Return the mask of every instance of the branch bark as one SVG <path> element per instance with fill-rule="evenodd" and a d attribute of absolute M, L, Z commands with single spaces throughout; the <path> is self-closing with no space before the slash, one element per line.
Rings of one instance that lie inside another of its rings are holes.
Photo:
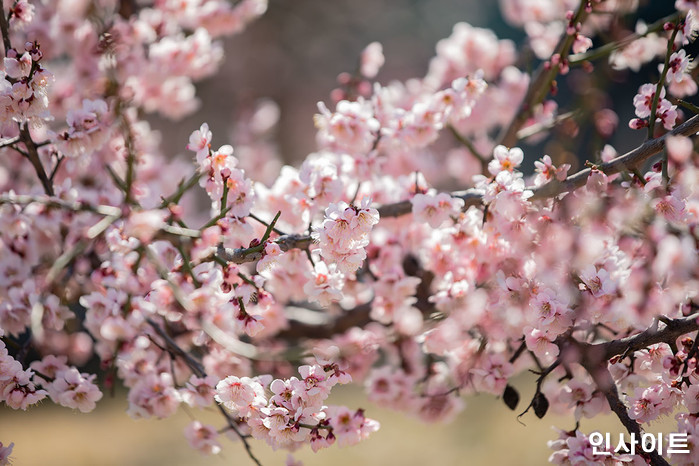
<path fill-rule="evenodd" d="M 699 329 L 699 312 L 686 317 L 674 319 L 665 319 L 661 322 L 657 322 L 642 332 L 621 339 L 591 344 L 573 340 L 566 343 L 572 345 L 582 356 L 580 361 L 582 365 L 592 377 L 599 390 L 605 395 L 610 407 L 630 434 L 634 434 L 640 440 L 642 432 L 640 425 L 628 416 L 628 408 L 620 399 L 617 387 L 608 368 L 608 360 L 615 356 L 629 354 L 646 348 L 651 345 L 663 342 L 667 343 L 672 342 L 683 335 Z M 653 466 L 670 466 L 666 459 L 657 451 L 649 452 L 650 459 Z"/>
<path fill-rule="evenodd" d="M 54 196 L 53 184 L 47 175 L 39 156 L 36 144 L 33 141 L 26 123 L 20 125 L 20 140 L 27 148 L 26 156 L 34 168 L 37 175 L 44 189 L 45 193 L 49 196 Z"/>
<path fill-rule="evenodd" d="M 559 66 L 550 60 L 539 66 L 515 117 L 508 127 L 504 129 L 499 139 L 500 143 L 509 147 L 514 145 L 517 141 L 517 133 L 530 116 L 535 107 L 543 101 L 550 90 L 552 84 L 559 72 Z M 556 47 L 552 57 L 558 56 L 561 64 L 567 59 L 578 32 L 570 34 L 566 31 Z M 590 0 L 581 0 L 577 10 L 570 23 L 574 25 L 583 22 L 589 14 L 587 7 Z"/>

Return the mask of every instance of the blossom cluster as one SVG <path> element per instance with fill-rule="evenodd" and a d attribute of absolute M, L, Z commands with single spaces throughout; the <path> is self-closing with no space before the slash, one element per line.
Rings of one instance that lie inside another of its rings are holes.
<path fill-rule="evenodd" d="M 369 245 L 369 237 L 372 228 L 379 220 L 379 215 L 375 208 L 370 207 L 370 200 L 365 198 L 360 206 L 351 206 L 344 203 L 332 204 L 325 210 L 325 217 L 321 227 L 314 230 L 313 237 L 319 244 L 320 255 L 326 263 L 335 264 L 338 270 L 345 274 L 351 274 L 359 268 L 366 257 L 365 246 Z"/>
<path fill-rule="evenodd" d="M 351 376 L 339 368 L 337 364 L 330 363 L 322 366 L 318 364 L 300 366 L 298 370 L 301 378 L 275 379 L 268 375 L 258 376 L 254 378 L 230 376 L 220 381 L 216 386 L 216 400 L 246 423 L 252 436 L 265 441 L 275 449 L 280 447 L 292 449 L 309 441 L 313 451 L 328 447 L 337 441 L 340 446 L 354 445 L 379 428 L 379 424 L 375 421 L 364 417 L 363 410 L 351 411 L 345 407 L 323 405 L 334 385 L 350 383 Z"/>
<path fill-rule="evenodd" d="M 530 370 L 538 374 L 534 396 L 524 410 L 542 418 L 549 410 L 570 416 L 573 427 L 549 443 L 553 464 L 663 464 L 658 449 L 594 458 L 585 420 L 613 411 L 632 434 L 660 418 L 673 415 L 690 445 L 699 445 L 699 339 L 699 160 L 693 138 L 699 130 L 696 107 L 684 100 L 698 93 L 689 45 L 699 30 L 697 2 L 677 0 L 672 17 L 648 26 L 638 20 L 631 31 L 615 17 L 635 18 L 638 2 L 585 0 L 500 1 L 506 21 L 525 30 L 527 49 L 542 61 L 534 76 L 521 64 L 528 55 L 491 31 L 460 22 L 439 44 L 425 76 L 404 81 L 379 82 L 385 59 L 382 46 L 373 42 L 362 52 L 356 74 L 340 74 L 337 88 L 315 116 L 318 148 L 295 167 L 283 164 L 272 136 L 281 109 L 271 101 L 260 101 L 233 124 L 233 144 L 217 145 L 207 122 L 180 141 L 192 160 L 169 159 L 160 151 L 160 136 L 145 119 L 152 112 L 179 119 L 197 109 L 194 82 L 215 73 L 224 57 L 220 37 L 238 32 L 267 9 L 267 1 L 43 2 L 20 0 L 5 6 L 0 23 L 5 52 L 0 84 L 0 403 L 25 411 L 44 399 L 81 412 L 93 411 L 104 390 L 121 383 L 128 391 L 128 414 L 134 418 L 171 418 L 181 406 L 219 409 L 223 428 L 193 420 L 183 433 L 192 447 L 206 455 L 222 452 L 222 434 L 241 440 L 254 461 L 249 437 L 289 450 L 354 445 L 380 428 L 362 409 L 327 404 L 337 384 L 361 383 L 371 401 L 430 422 L 448 422 L 466 407 L 462 395 L 487 392 L 515 410 L 520 402 L 518 374 Z M 648 128 L 648 139 L 626 154 L 614 136 L 623 113 L 602 90 L 589 85 L 595 70 L 645 72 L 644 64 L 658 61 L 632 101 L 620 104 L 636 111 L 631 128 Z M 570 78 L 581 105 L 578 110 L 556 95 L 560 76 Z M 670 454 L 676 464 L 699 464 L 698 452 Z M 200 188 L 209 200 L 203 210 L 189 193 Z M 0 443 L 0 464 L 6 463 L 14 445 Z"/>

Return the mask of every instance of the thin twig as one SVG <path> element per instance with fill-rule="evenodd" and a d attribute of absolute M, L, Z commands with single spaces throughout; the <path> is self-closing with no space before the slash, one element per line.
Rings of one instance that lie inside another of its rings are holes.
<path fill-rule="evenodd" d="M 3 7 L 0 16 L 0 30 L 2 37 L 5 55 L 7 58 L 7 52 L 12 48 L 10 40 L 10 36 L 9 29 L 8 20 L 5 14 L 4 8 Z"/>
<path fill-rule="evenodd" d="M 516 143 L 518 131 L 531 115 L 537 105 L 543 102 L 550 90 L 552 84 L 559 72 L 559 66 L 550 60 L 540 65 L 515 116 L 509 125 L 504 129 L 498 139 L 500 144 L 510 147 Z M 560 65 L 567 59 L 578 32 L 576 31 L 569 35 L 567 31 L 560 40 L 551 57 L 558 56 Z M 570 22 L 571 26 L 582 22 L 588 17 L 587 7 L 590 0 L 581 0 L 576 12 Z"/>
<path fill-rule="evenodd" d="M 630 418 L 627 407 L 620 399 L 617 387 L 608 368 L 606 359 L 599 360 L 595 358 L 584 357 L 581 362 L 583 366 L 592 377 L 599 390 L 605 395 L 610 407 L 630 434 L 635 435 L 636 438 L 642 438 L 642 434 L 640 426 L 636 421 Z M 653 451 L 648 453 L 652 466 L 669 466 L 669 464 L 658 451 Z M 590 353 L 585 352 L 584 355 L 588 357 Z"/>
<path fill-rule="evenodd" d="M 669 63 L 674 47 L 674 41 L 679 30 L 679 24 L 675 24 L 672 34 L 668 41 L 664 64 L 663 68 L 654 93 L 651 106 L 651 111 L 649 119 L 648 134 L 648 139 L 652 139 L 654 135 L 655 123 L 657 112 L 657 108 L 660 101 L 660 95 L 665 83 L 666 77 L 669 70 Z"/>
<path fill-rule="evenodd" d="M 160 208 L 165 208 L 172 204 L 177 204 L 185 193 L 194 186 L 198 185 L 198 182 L 202 175 L 199 171 L 195 171 L 190 178 L 185 181 L 181 181 L 178 185 L 178 188 L 175 193 L 168 197 L 163 199 L 160 205 Z"/>
<path fill-rule="evenodd" d="M 468 149 L 472 154 L 479 161 L 481 165 L 481 169 L 483 173 L 487 173 L 488 163 L 484 155 L 480 153 L 470 140 L 459 133 L 453 125 L 450 124 L 446 126 L 450 131 L 454 138 Z"/>
<path fill-rule="evenodd" d="M 47 175 L 39 156 L 37 148 L 30 135 L 27 123 L 25 123 L 20 125 L 20 140 L 25 146 L 27 150 L 25 155 L 33 166 L 46 194 L 50 196 L 54 196 L 53 184 Z"/>
<path fill-rule="evenodd" d="M 607 56 L 613 52 L 628 45 L 637 40 L 655 32 L 662 30 L 664 25 L 668 22 L 674 22 L 682 15 L 681 11 L 660 19 L 649 25 L 643 33 L 632 33 L 620 40 L 615 42 L 608 43 L 593 50 L 582 53 L 574 54 L 569 57 L 569 65 L 573 66 Z"/>

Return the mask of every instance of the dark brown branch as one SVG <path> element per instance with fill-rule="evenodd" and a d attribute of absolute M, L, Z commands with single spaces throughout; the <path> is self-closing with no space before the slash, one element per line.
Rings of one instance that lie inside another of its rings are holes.
<path fill-rule="evenodd" d="M 104 205 L 92 205 L 79 202 L 73 202 L 55 198 L 48 198 L 36 196 L 7 194 L 2 194 L 0 197 L 0 204 L 4 204 L 27 205 L 33 203 L 38 203 L 50 208 L 58 208 L 78 212 L 90 212 L 106 216 L 121 216 L 121 209 L 117 207 Z"/>
<path fill-rule="evenodd" d="M 517 141 L 517 134 L 523 125 L 531 115 L 535 107 L 543 101 L 550 90 L 552 84 L 559 72 L 559 65 L 553 63 L 549 60 L 539 66 L 535 76 L 532 80 L 530 85 L 515 117 L 508 127 L 504 129 L 499 139 L 500 143 L 506 146 L 513 146 Z M 559 55 L 561 64 L 567 59 L 578 32 L 571 34 L 566 32 L 559 41 L 552 56 Z M 575 15 L 570 22 L 574 25 L 578 23 L 582 23 L 588 15 L 586 8 L 590 0 L 581 0 Z"/>
<path fill-rule="evenodd" d="M 40 160 L 37 148 L 30 135 L 27 123 L 20 125 L 20 140 L 27 148 L 26 156 L 34 168 L 37 175 L 43 187 L 46 194 L 50 196 L 54 196 L 54 191 L 53 186 Z"/>
<path fill-rule="evenodd" d="M 167 208 L 171 204 L 178 204 L 184 194 L 190 189 L 194 186 L 198 184 L 199 180 L 203 175 L 197 170 L 185 182 L 184 178 L 178 185 L 178 188 L 175 193 L 168 197 L 163 199 L 159 207 L 162 208 Z"/>
<path fill-rule="evenodd" d="M 620 399 L 616 385 L 608 369 L 608 362 L 613 356 L 630 354 L 661 342 L 672 343 L 679 337 L 683 335 L 699 329 L 699 312 L 686 317 L 674 319 L 663 319 L 656 321 L 646 330 L 637 334 L 616 340 L 592 344 L 567 340 L 582 356 L 580 361 L 582 365 L 592 377 L 598 388 L 605 396 L 612 410 L 629 432 L 641 439 L 641 429 L 639 424 L 628 416 L 628 408 Z M 669 466 L 669 464 L 657 451 L 649 453 L 652 466 Z M 560 351 L 566 351 L 571 349 L 562 343 Z"/>
<path fill-rule="evenodd" d="M 353 327 L 362 327 L 371 322 L 370 315 L 372 304 L 369 302 L 358 306 L 345 312 L 335 319 L 325 319 L 319 324 L 311 324 L 294 319 L 290 319 L 288 328 L 278 333 L 277 337 L 282 340 L 289 341 L 295 341 L 302 338 L 317 339 L 324 339 L 336 335 L 344 333 Z"/>
<path fill-rule="evenodd" d="M 33 166 L 38 176 L 46 194 L 50 196 L 54 196 L 53 184 L 47 175 L 45 170 L 40 160 L 36 144 L 32 139 L 28 127 L 26 122 L 23 124 L 18 124 L 20 133 L 19 139 L 26 147 L 27 153 L 17 150 L 27 158 Z M 4 7 L 0 13 L 0 32 L 2 36 L 5 54 L 6 58 L 9 50 L 12 48 L 10 38 L 8 18 L 5 14 Z"/>
<path fill-rule="evenodd" d="M 9 28 L 7 16 L 6 17 L 4 9 L 3 7 L 0 16 L 0 30 L 2 37 L 5 55 L 7 58 L 7 52 L 12 48 L 10 40 Z"/>
<path fill-rule="evenodd" d="M 160 326 L 151 319 L 146 319 L 148 323 L 165 342 L 171 352 L 182 359 L 187 365 L 198 377 L 203 378 L 207 376 L 201 363 L 196 360 L 188 353 L 181 348 L 177 344 Z"/>
<path fill-rule="evenodd" d="M 584 358 L 582 363 L 585 368 L 592 377 L 599 390 L 605 395 L 611 409 L 630 434 L 634 434 L 639 440 L 643 437 L 640 426 L 636 421 L 630 418 L 627 407 L 620 399 L 617 387 L 607 367 L 607 360 L 594 362 L 596 361 Z M 648 452 L 652 466 L 669 466 L 669 464 L 662 455 L 656 451 Z"/>
<path fill-rule="evenodd" d="M 651 327 L 640 333 L 624 338 L 603 343 L 592 345 L 594 347 L 600 347 L 603 351 L 602 356 L 606 361 L 617 355 L 628 354 L 648 347 L 654 344 L 665 342 L 673 342 L 679 337 L 683 335 L 699 329 L 699 324 L 696 319 L 699 319 L 699 312 L 689 316 L 681 318 L 667 320 L 663 323 Z M 663 327 L 659 328 L 661 324 Z"/>
<path fill-rule="evenodd" d="M 596 168 L 608 175 L 619 173 L 639 165 L 664 149 L 666 136 L 675 135 L 691 136 L 699 132 L 699 114 L 691 118 L 668 133 L 658 138 L 647 141 L 640 146 L 608 162 L 598 165 Z M 584 185 L 591 172 L 591 168 L 587 168 L 567 177 L 563 182 L 552 181 L 538 188 L 530 188 L 534 195 L 532 199 L 541 199 L 554 197 L 565 192 L 570 192 Z M 381 217 L 396 217 L 410 213 L 412 208 L 411 200 L 406 200 L 397 203 L 385 205 L 377 208 Z M 461 198 L 466 202 L 464 208 L 482 204 L 482 193 L 474 188 L 469 190 L 453 192 L 451 196 Z"/>
<path fill-rule="evenodd" d="M 168 351 L 181 358 L 187 365 L 198 377 L 203 378 L 207 375 L 201 363 L 192 357 L 189 353 L 185 351 L 156 323 L 152 319 L 147 319 L 148 323 L 154 330 L 164 341 L 168 347 Z M 229 428 L 235 432 L 241 440 L 248 455 L 256 465 L 261 466 L 260 462 L 253 453 L 246 436 L 242 434 L 228 412 L 220 404 L 216 403 L 216 406 L 225 418 Z"/>
<path fill-rule="evenodd" d="M 544 369 L 538 372 L 538 377 L 536 381 L 536 388 L 535 393 L 530 403 L 527 407 L 522 413 L 517 416 L 519 418 L 523 416 L 533 407 L 535 408 L 535 413 L 537 410 L 536 406 L 537 400 L 544 396 L 541 391 L 541 387 L 543 383 L 547 376 L 557 368 L 562 362 L 561 358 L 557 358 L 551 365 Z M 540 415 L 537 412 L 537 417 L 541 418 L 544 415 Z"/>
<path fill-rule="evenodd" d="M 230 248 L 222 249 L 221 247 L 218 253 L 218 257 L 226 262 L 232 262 L 238 264 L 253 262 L 261 259 L 263 255 L 263 249 L 256 245 L 255 247 L 234 249 Z M 285 252 L 294 249 L 306 249 L 312 244 L 313 240 L 309 235 L 293 234 L 279 236 L 274 241 L 279 245 L 281 250 Z"/>
<path fill-rule="evenodd" d="M 595 166 L 598 170 L 608 175 L 619 173 L 636 167 L 664 149 L 665 145 L 665 139 L 670 135 L 692 136 L 699 131 L 699 116 L 694 116 L 663 136 L 647 141 L 635 149 L 608 162 Z M 584 185 L 593 169 L 587 168 L 568 177 L 562 182 L 552 182 L 532 190 L 534 194 L 533 199 L 550 198 L 562 193 L 572 191 Z"/>

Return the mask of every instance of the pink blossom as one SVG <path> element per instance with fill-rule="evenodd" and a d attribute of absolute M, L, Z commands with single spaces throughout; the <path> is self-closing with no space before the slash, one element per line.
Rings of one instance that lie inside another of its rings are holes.
<path fill-rule="evenodd" d="M 653 201 L 653 206 L 657 213 L 661 215 L 671 222 L 682 222 L 684 219 L 686 214 L 685 201 L 679 198 L 678 197 L 678 193 L 675 191 L 669 195 Z"/>
<path fill-rule="evenodd" d="M 646 423 L 651 421 L 660 416 L 667 399 L 667 392 L 662 389 L 661 386 L 655 385 L 648 388 L 637 387 L 634 391 L 633 395 L 629 397 L 629 417 L 641 423 Z"/>
<path fill-rule="evenodd" d="M 174 387 L 172 376 L 164 372 L 159 374 L 149 373 L 143 377 L 138 379 L 130 390 L 128 395 L 129 405 L 127 412 L 133 419 L 155 417 L 159 419 L 167 418 L 175 413 L 182 398 Z"/>
<path fill-rule="evenodd" d="M 685 390 L 684 399 L 684 403 L 690 413 L 695 413 L 699 412 L 699 385 L 693 384 Z"/>
<path fill-rule="evenodd" d="M 648 83 L 649 84 L 643 84 L 639 89 L 638 93 L 633 100 L 636 115 L 640 118 L 645 118 L 650 116 L 652 103 L 656 92 L 656 85 Z M 665 96 L 665 88 L 661 87 L 659 103 L 662 101 Z"/>
<path fill-rule="evenodd" d="M 523 162 L 524 154 L 521 149 L 516 147 L 509 149 L 500 145 L 494 148 L 493 153 L 493 158 L 488 165 L 488 170 L 492 175 L 496 175 L 502 171 L 507 171 L 512 172 Z"/>
<path fill-rule="evenodd" d="M 191 447 L 206 455 L 217 454 L 222 450 L 218 441 L 218 433 L 214 427 L 209 425 L 204 425 L 197 421 L 192 421 L 185 429 L 185 433 L 184 434 Z"/>
<path fill-rule="evenodd" d="M 211 146 L 212 134 L 207 123 L 203 123 L 200 128 L 192 133 L 189 139 L 188 149 L 196 153 L 196 161 L 201 164 L 205 158 L 209 155 L 210 148 Z"/>
<path fill-rule="evenodd" d="M 322 102 L 318 104 L 320 114 L 316 114 L 315 121 L 316 126 L 319 130 L 319 139 L 328 146 L 354 153 L 368 152 L 373 144 L 380 127 L 379 121 L 374 117 L 373 112 L 368 103 L 361 100 L 354 102 L 343 100 L 336 104 L 336 110 L 333 114 Z"/>
<path fill-rule="evenodd" d="M 12 27 L 20 29 L 31 22 L 34 18 L 36 7 L 26 0 L 19 0 L 13 3 L 11 10 L 12 15 L 10 19 L 10 23 Z"/>
<path fill-rule="evenodd" d="M 31 70 L 32 64 L 33 61 L 29 52 L 26 52 L 18 57 L 15 52 L 15 57 L 8 56 L 4 58 L 3 61 L 5 72 L 10 78 L 17 79 L 24 77 L 28 77 Z"/>
<path fill-rule="evenodd" d="M 547 335 L 545 332 L 538 329 L 525 328 L 525 341 L 528 349 L 532 351 L 538 358 L 551 362 L 559 355 L 559 349 L 557 345 L 553 343 L 551 336 Z"/>
<path fill-rule="evenodd" d="M 366 256 L 364 248 L 369 242 L 369 234 L 373 225 L 378 222 L 378 212 L 369 206 L 369 200 L 363 202 L 361 207 L 351 206 L 344 203 L 332 204 L 326 209 L 322 228 L 318 227 L 314 228 L 312 236 L 319 244 L 319 248 L 321 255 L 326 262 L 335 263 L 339 271 L 345 274 L 353 273 L 359 267 Z"/>
<path fill-rule="evenodd" d="M 138 238 L 143 243 L 149 242 L 153 237 L 165 224 L 165 218 L 166 214 L 162 211 L 158 210 L 149 210 L 147 211 L 137 211 L 132 213 L 129 217 L 124 228 L 125 234 Z"/>
<path fill-rule="evenodd" d="M 598 268 L 593 265 L 589 265 L 580 271 L 580 278 L 582 283 L 580 288 L 591 292 L 594 297 L 608 296 L 616 293 L 617 287 L 616 283 L 611 278 L 608 271 L 603 268 Z"/>
<path fill-rule="evenodd" d="M 534 181 L 535 186 L 540 186 L 552 180 L 562 181 L 566 179 L 567 173 L 570 168 L 570 164 L 563 164 L 558 167 L 554 166 L 549 155 L 545 155 L 540 161 L 534 161 L 536 174 Z"/>
<path fill-rule="evenodd" d="M 560 401 L 568 404 L 568 407 L 575 408 L 575 418 L 579 421 L 582 417 L 593 418 L 602 412 L 606 406 L 606 401 L 600 394 L 596 392 L 596 385 L 585 382 L 579 379 L 573 379 L 566 384 L 560 398 Z"/>
<path fill-rule="evenodd" d="M 56 378 L 58 373 L 62 372 L 69 369 L 67 365 L 67 356 L 61 356 L 47 355 L 40 361 L 35 361 L 30 364 L 30 368 L 36 373 L 35 378 L 37 380 L 41 380 L 43 385 L 46 381 L 44 378 L 52 379 Z M 0 371 L 1 374 L 4 371 Z"/>
<path fill-rule="evenodd" d="M 512 364 L 508 362 L 502 354 L 497 353 L 486 355 L 478 366 L 470 371 L 473 375 L 473 381 L 475 388 L 479 391 L 483 391 L 497 395 L 501 395 L 505 388 L 508 379 L 512 374 L 514 370 Z"/>
<path fill-rule="evenodd" d="M 78 110 L 70 110 L 67 115 L 68 130 L 59 136 L 61 150 L 67 155 L 71 157 L 76 157 L 88 154 L 100 149 L 107 141 L 111 133 L 110 122 L 110 116 L 106 102 L 102 100 L 89 100 L 85 99 L 82 104 L 82 108 Z"/>
<path fill-rule="evenodd" d="M 683 74 L 678 77 L 676 76 L 674 80 L 669 83 L 668 92 L 673 96 L 680 98 L 682 98 L 695 95 L 699 89 L 696 82 L 692 77 L 691 74 Z"/>
<path fill-rule="evenodd" d="M 38 388 L 31 381 L 33 373 L 29 371 L 22 370 L 22 366 L 18 361 L 12 360 L 9 365 L 9 372 L 0 379 L 0 399 L 4 401 L 6 405 L 15 410 L 19 409 L 26 410 L 28 406 L 36 403 L 46 397 L 47 391 Z"/>
<path fill-rule="evenodd" d="M 689 138 L 682 136 L 673 136 L 671 135 L 666 138 L 666 145 L 669 157 L 676 163 L 682 164 L 688 161 L 691 157 L 693 153 L 693 143 Z"/>
<path fill-rule="evenodd" d="M 670 57 L 666 78 L 668 83 L 673 82 L 681 82 L 683 76 L 689 72 L 694 65 L 684 49 L 680 49 L 679 51 L 673 53 Z M 660 71 L 662 72 L 662 65 L 660 65 Z"/>
<path fill-rule="evenodd" d="M 81 374 L 76 368 L 70 368 L 69 369 L 58 372 L 54 381 L 50 386 L 49 391 L 52 399 L 57 403 L 69 408 L 78 409 L 84 413 L 92 411 L 96 406 L 96 402 L 100 400 L 103 395 L 93 381 L 95 377 L 94 375 Z"/>
<path fill-rule="evenodd" d="M 278 257 L 282 255 L 282 250 L 278 244 L 274 242 L 268 242 L 265 246 L 263 256 L 261 260 L 257 262 L 256 269 L 258 273 L 260 273 L 265 270 L 269 268 L 274 266 Z"/>
<path fill-rule="evenodd" d="M 309 279 L 304 285 L 303 290 L 311 301 L 318 302 L 321 306 L 326 307 L 342 298 L 342 289 L 344 285 L 344 279 L 343 274 L 338 271 L 335 263 L 328 266 L 325 262 L 321 261 L 315 264 L 313 273 Z"/>
<path fill-rule="evenodd" d="M 592 40 L 584 35 L 577 34 L 574 42 L 572 48 L 574 53 L 583 53 L 587 51 L 592 45 Z"/>
<path fill-rule="evenodd" d="M 207 407 L 212 405 L 214 401 L 215 389 L 217 382 L 216 376 L 209 375 L 204 378 L 202 378 L 192 375 L 184 388 L 181 392 L 181 397 L 184 402 L 193 407 Z"/>
<path fill-rule="evenodd" d="M 326 398 L 330 391 L 330 387 L 327 381 L 327 377 L 322 367 L 318 365 L 304 365 L 299 367 L 299 372 L 305 385 L 306 393 L 312 397 L 320 394 L 323 398 Z"/>
<path fill-rule="evenodd" d="M 463 207 L 464 203 L 463 199 L 455 198 L 447 193 L 441 193 L 437 194 L 417 194 L 411 199 L 413 215 L 416 221 L 428 223 L 432 228 L 438 228 L 447 220 L 452 216 L 456 216 Z"/>
<path fill-rule="evenodd" d="M 0 465 L 10 465 L 12 462 L 10 457 L 15 443 L 11 443 L 5 447 L 1 441 L 0 443 Z"/>
<path fill-rule="evenodd" d="M 333 428 L 333 433 L 337 440 L 339 447 L 353 445 L 362 440 L 367 438 L 369 434 L 378 430 L 380 426 L 378 422 L 364 417 L 363 411 L 359 410 L 353 413 L 348 409 L 344 407 L 331 407 L 329 410 L 329 418 L 330 424 Z"/>
<path fill-rule="evenodd" d="M 370 79 L 375 78 L 378 72 L 385 62 L 382 45 L 378 42 L 372 42 L 362 52 L 360 60 L 360 73 L 364 76 Z"/>
<path fill-rule="evenodd" d="M 264 390 L 261 384 L 247 377 L 240 378 L 235 376 L 230 376 L 217 383 L 215 399 L 229 409 L 238 412 L 241 416 L 245 416 L 252 407 L 261 403 L 266 405 L 266 399 L 264 395 Z"/>

